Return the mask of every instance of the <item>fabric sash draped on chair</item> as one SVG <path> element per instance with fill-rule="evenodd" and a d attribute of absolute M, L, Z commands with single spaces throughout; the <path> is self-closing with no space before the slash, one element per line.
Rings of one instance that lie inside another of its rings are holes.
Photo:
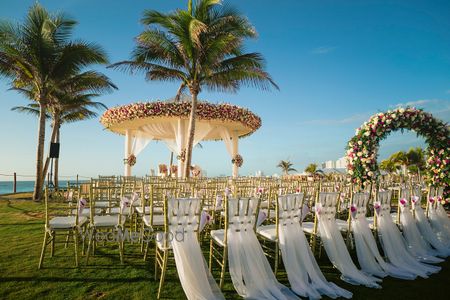
<path fill-rule="evenodd" d="M 168 210 L 169 232 L 172 233 L 170 237 L 174 255 L 177 270 L 180 281 L 187 298 L 193 300 L 206 299 L 204 300 L 221 299 L 225 299 L 209 270 L 201 250 L 197 234 L 199 223 L 199 216 L 201 207 L 201 203 L 200 199 L 170 199 L 168 202 Z"/>
<path fill-rule="evenodd" d="M 378 284 L 381 280 L 372 276 L 364 274 L 364 273 L 357 269 L 351 258 L 335 219 L 336 209 L 336 204 L 339 193 L 319 193 L 319 203 L 316 204 L 316 214 L 318 219 L 318 223 L 320 235 L 322 241 L 326 252 L 330 260 L 333 264 L 342 274 L 341 279 L 351 284 L 358 285 L 364 285 L 373 288 L 381 288 Z"/>
<path fill-rule="evenodd" d="M 411 273 L 424 278 L 428 278 L 428 275 L 438 272 L 442 268 L 435 266 L 433 266 L 421 263 L 412 256 L 407 249 L 406 243 L 399 230 L 394 223 L 390 214 L 390 205 L 391 191 L 380 191 L 378 193 L 377 200 L 374 205 L 376 215 L 378 232 L 383 250 L 390 263 L 399 268 L 406 270 Z"/>
<path fill-rule="evenodd" d="M 320 299 L 322 294 L 334 299 L 338 297 L 351 298 L 353 293 L 339 287 L 333 283 L 326 280 L 319 267 L 310 248 L 302 229 L 300 225 L 300 219 L 302 215 L 302 199 L 304 194 L 289 194 L 291 195 L 279 196 L 278 201 L 278 212 L 279 220 L 278 227 L 280 248 L 284 264 L 291 287 L 294 292 L 303 297 L 307 297 L 311 299 Z"/>
<path fill-rule="evenodd" d="M 438 239 L 436 234 L 433 230 L 425 215 L 423 208 L 421 206 L 420 195 L 419 197 L 417 192 L 416 196 L 412 196 L 411 200 L 412 208 L 415 213 L 416 222 L 421 234 L 423 238 L 435 248 L 437 252 L 439 257 L 446 257 L 450 256 L 450 247 Z"/>
<path fill-rule="evenodd" d="M 243 199 L 228 199 L 227 205 L 228 219 L 229 226 L 227 232 L 229 271 L 235 288 L 239 295 L 247 299 L 298 299 L 298 297 L 288 288 L 277 281 L 274 275 L 254 232 L 254 228 L 256 220 L 256 214 L 258 207 L 258 199 L 254 198 L 247 198 Z"/>
<path fill-rule="evenodd" d="M 450 247 L 450 221 L 445 210 L 440 202 L 442 195 L 434 195 L 429 198 L 427 202 L 430 222 L 433 228 L 436 233 L 438 238 L 445 246 Z"/>
<path fill-rule="evenodd" d="M 420 233 L 410 209 L 408 198 L 401 198 L 399 202 L 400 208 L 400 219 L 402 227 L 403 235 L 407 243 L 408 249 L 411 254 L 417 259 L 422 262 L 431 263 L 439 263 L 445 260 L 435 257 L 438 253 L 433 249 L 430 246 L 428 242 L 426 242 Z"/>
<path fill-rule="evenodd" d="M 412 280 L 416 278 L 416 276 L 409 272 L 384 261 L 377 247 L 377 245 L 366 218 L 367 206 L 369 198 L 369 193 L 357 193 L 353 195 L 351 210 L 351 224 L 354 237 L 358 260 L 363 272 L 380 277 L 390 276 L 401 279 Z"/>

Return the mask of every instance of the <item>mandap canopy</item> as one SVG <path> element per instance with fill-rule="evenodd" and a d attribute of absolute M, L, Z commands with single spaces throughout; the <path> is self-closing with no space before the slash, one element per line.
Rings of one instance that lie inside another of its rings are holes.
<path fill-rule="evenodd" d="M 139 153 L 153 140 L 163 141 L 171 151 L 177 154 L 178 164 L 178 176 L 182 176 L 185 165 L 185 157 L 188 135 L 188 121 L 191 105 L 189 97 L 185 96 L 181 101 L 158 101 L 129 104 L 108 109 L 101 117 L 100 121 L 108 130 L 125 136 L 125 176 L 131 176 L 131 168 L 134 164 Z M 232 159 L 233 169 L 233 177 L 238 177 L 238 169 L 244 161 L 238 151 L 238 139 L 250 135 L 261 126 L 261 119 L 249 110 L 230 104 L 215 104 L 203 101 L 199 101 L 197 108 L 196 124 L 194 140 L 194 146 L 203 140 L 223 140 L 227 150 Z"/>

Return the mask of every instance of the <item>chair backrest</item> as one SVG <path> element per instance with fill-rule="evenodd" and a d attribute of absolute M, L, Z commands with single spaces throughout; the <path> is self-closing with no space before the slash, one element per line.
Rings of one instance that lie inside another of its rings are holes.
<path fill-rule="evenodd" d="M 167 247 L 170 240 L 176 239 L 179 240 L 179 235 L 183 235 L 183 240 L 187 233 L 195 233 L 198 239 L 201 212 L 202 210 L 201 199 L 197 198 L 169 198 L 164 195 L 164 214 L 165 220 L 164 225 L 166 236 L 164 239 L 164 246 Z M 170 238 L 166 238 L 170 235 Z"/>
<path fill-rule="evenodd" d="M 353 194 L 352 201 L 352 206 L 356 208 L 356 212 L 353 213 L 355 219 L 361 218 L 365 218 L 367 213 L 367 207 L 370 195 L 369 193 L 365 192 L 361 192 Z M 350 209 L 350 213 L 352 213 L 352 209 Z"/>
<path fill-rule="evenodd" d="M 294 194 L 279 195 L 277 203 L 277 209 L 276 207 L 278 217 L 276 221 L 277 227 L 282 226 L 286 226 L 287 223 L 291 224 L 296 223 L 300 224 L 302 219 L 302 211 L 304 199 L 304 193 L 298 193 Z"/>
<path fill-rule="evenodd" d="M 260 199 L 253 197 L 248 197 L 244 198 L 227 198 L 225 201 L 226 221 L 225 222 L 225 233 L 228 229 L 236 231 L 242 231 L 255 230 L 257 218 L 258 218 L 259 210 Z M 225 234 L 225 243 L 227 238 L 227 234 Z"/>
<path fill-rule="evenodd" d="M 392 191 L 390 190 L 386 190 L 388 191 L 378 191 L 377 194 L 376 198 L 376 202 L 379 202 L 380 207 L 379 210 L 379 215 L 382 216 L 385 214 L 390 214 L 391 207 L 391 203 Z"/>
<path fill-rule="evenodd" d="M 319 192 L 317 201 L 320 206 L 321 212 L 321 216 L 330 220 L 335 219 L 336 211 L 336 207 L 338 202 L 339 194 L 338 192 Z"/>

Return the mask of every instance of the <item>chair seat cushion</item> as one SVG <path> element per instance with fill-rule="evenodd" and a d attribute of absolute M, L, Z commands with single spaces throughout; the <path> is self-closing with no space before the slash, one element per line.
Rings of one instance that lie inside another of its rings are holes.
<path fill-rule="evenodd" d="M 101 216 L 95 216 L 93 221 L 93 225 L 96 227 L 113 227 L 119 225 L 119 218 L 117 215 L 103 215 Z M 120 225 L 123 225 L 125 222 L 125 217 L 121 218 L 121 223 Z"/>
<path fill-rule="evenodd" d="M 163 207 L 154 207 L 153 210 L 154 213 L 159 214 L 163 214 L 164 210 L 163 211 Z M 141 215 L 143 214 L 143 210 L 142 206 L 138 206 L 140 207 L 136 207 L 135 209 L 139 215 Z M 145 213 L 148 214 L 150 213 L 150 206 L 145 206 Z"/>
<path fill-rule="evenodd" d="M 49 222 L 49 227 L 52 229 L 70 229 L 76 227 L 76 216 L 67 216 L 65 217 L 56 217 L 52 218 Z M 81 226 L 87 222 L 87 218 L 82 216 L 78 218 L 78 225 Z"/>
<path fill-rule="evenodd" d="M 212 230 L 210 233 L 212 239 L 218 244 L 223 247 L 225 246 L 224 241 L 225 234 L 223 233 L 225 232 L 224 229 L 221 229 L 217 230 Z"/>
<path fill-rule="evenodd" d="M 90 208 L 86 207 L 88 208 L 83 208 L 80 215 L 88 218 L 90 217 Z M 95 215 L 98 215 L 103 211 L 99 208 L 98 208 L 94 210 Z M 74 214 L 78 213 L 77 212 L 77 209 L 72 209 L 71 213 Z"/>
<path fill-rule="evenodd" d="M 276 241 L 276 225 L 274 224 L 270 224 L 272 225 L 266 225 L 260 226 L 256 228 L 256 232 L 265 238 L 272 241 Z"/>
<path fill-rule="evenodd" d="M 95 203 L 95 207 L 103 208 L 110 207 L 111 205 L 109 201 L 96 201 Z"/>
<path fill-rule="evenodd" d="M 145 225 L 149 227 L 158 226 L 163 226 L 164 224 L 164 215 L 160 214 L 156 214 L 154 215 L 153 216 L 153 224 L 150 223 L 150 215 L 147 215 L 143 216 L 143 221 Z"/>
<path fill-rule="evenodd" d="M 314 223 L 312 222 L 303 222 L 302 224 L 302 228 L 305 233 L 312 234 L 314 229 Z M 317 232 L 318 237 L 319 236 L 319 232 Z"/>
<path fill-rule="evenodd" d="M 108 213 L 113 215 L 116 214 L 116 215 L 120 213 L 120 207 L 113 207 L 108 210 Z M 123 215 L 129 215 L 130 213 L 130 207 L 125 207 L 122 212 Z"/>

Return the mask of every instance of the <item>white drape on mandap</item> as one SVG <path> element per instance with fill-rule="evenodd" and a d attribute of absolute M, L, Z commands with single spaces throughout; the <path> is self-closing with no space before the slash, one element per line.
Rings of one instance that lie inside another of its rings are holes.
<path fill-rule="evenodd" d="M 278 282 L 275 277 L 254 232 L 258 202 L 257 198 L 235 199 L 230 198 L 227 202 L 228 229 L 227 234 L 229 270 L 235 288 L 239 295 L 247 299 L 298 299 L 290 289 Z"/>
<path fill-rule="evenodd" d="M 168 207 L 169 229 L 172 234 L 172 239 L 171 243 L 173 250 L 178 274 L 182 286 L 187 298 L 191 300 L 202 300 L 225 299 L 210 272 L 208 268 L 197 239 L 197 232 L 199 228 L 201 201 L 200 199 L 170 199 L 168 202 Z"/>
<path fill-rule="evenodd" d="M 380 288 L 377 282 L 382 281 L 379 279 L 365 274 L 359 270 L 357 268 L 353 262 L 347 249 L 340 231 L 335 219 L 337 199 L 340 193 L 319 193 L 319 201 L 316 205 L 316 214 L 318 221 L 320 236 L 327 254 L 330 260 L 333 264 L 342 274 L 341 279 L 351 284 L 358 285 L 363 285 L 374 288 Z"/>
<path fill-rule="evenodd" d="M 391 191 L 378 191 L 377 200 L 374 204 L 377 220 L 377 227 L 381 243 L 384 253 L 393 265 L 423 278 L 428 278 L 428 275 L 438 272 L 442 268 L 435 266 L 427 265 L 418 261 L 411 255 L 407 249 L 406 242 L 397 227 L 394 223 L 390 214 Z"/>
<path fill-rule="evenodd" d="M 355 193 L 352 198 L 352 204 L 350 208 L 351 214 L 351 224 L 354 237 L 358 260 L 362 270 L 367 273 L 380 277 L 384 277 L 387 275 L 402 279 L 413 280 L 417 276 L 405 270 L 404 270 L 384 261 L 378 250 L 377 245 L 366 219 L 367 207 L 369 199 L 369 193 Z"/>
<path fill-rule="evenodd" d="M 339 287 L 333 283 L 326 280 L 319 267 L 310 248 L 300 224 L 300 219 L 302 215 L 302 206 L 304 194 L 292 194 L 278 197 L 278 202 L 279 222 L 278 226 L 280 250 L 281 250 L 283 261 L 292 290 L 298 295 L 312 299 L 320 299 L 322 294 L 334 299 L 338 297 L 351 298 L 353 293 Z"/>

